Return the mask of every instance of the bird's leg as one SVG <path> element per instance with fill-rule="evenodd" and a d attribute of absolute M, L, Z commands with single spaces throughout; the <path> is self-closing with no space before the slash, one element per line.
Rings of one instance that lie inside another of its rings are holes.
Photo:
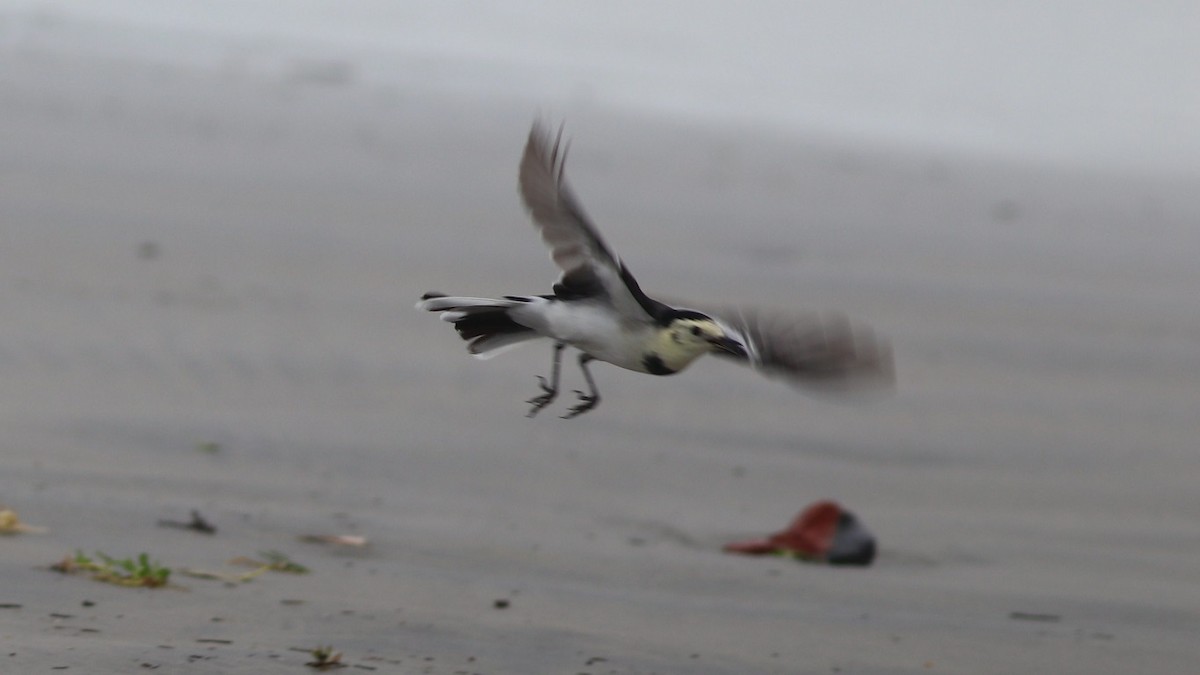
<path fill-rule="evenodd" d="M 545 377 L 537 376 L 538 381 L 543 393 L 526 401 L 532 406 L 526 417 L 534 417 L 540 410 L 548 405 L 556 398 L 558 391 L 561 357 L 565 344 L 561 342 L 555 342 L 554 346 L 551 376 L 549 382 Z"/>
<path fill-rule="evenodd" d="M 571 408 L 569 413 L 561 417 L 564 419 L 570 419 L 575 417 L 596 407 L 601 400 L 596 385 L 587 365 L 594 358 L 586 353 L 581 353 L 578 360 L 579 366 L 583 373 L 589 389 L 587 394 L 579 390 L 574 391 L 581 403 Z"/>

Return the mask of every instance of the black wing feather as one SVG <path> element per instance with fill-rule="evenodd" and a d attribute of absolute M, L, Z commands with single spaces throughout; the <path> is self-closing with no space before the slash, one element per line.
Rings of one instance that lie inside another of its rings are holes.
<path fill-rule="evenodd" d="M 554 260 L 562 272 L 553 289 L 557 296 L 569 299 L 588 297 L 607 297 L 627 318 L 641 320 L 660 320 L 671 308 L 645 295 L 629 270 L 610 249 L 583 210 L 566 181 L 564 174 L 566 147 L 562 141 L 562 129 L 553 135 L 536 121 L 531 130 L 520 166 L 519 183 L 520 194 Z"/>

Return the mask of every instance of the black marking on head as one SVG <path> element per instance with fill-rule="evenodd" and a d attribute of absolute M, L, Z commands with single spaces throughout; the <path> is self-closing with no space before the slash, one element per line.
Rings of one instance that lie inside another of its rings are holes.
<path fill-rule="evenodd" d="M 439 298 L 446 297 L 446 294 L 441 293 L 437 292 L 429 291 L 422 295 L 421 298 L 422 301 Z"/>
<path fill-rule="evenodd" d="M 648 372 L 654 375 L 664 376 L 673 374 L 678 372 L 667 367 L 659 355 L 652 352 L 644 355 L 642 360 L 642 364 Z"/>
<path fill-rule="evenodd" d="M 686 320 L 713 321 L 712 317 L 698 311 L 687 309 L 668 308 L 664 316 L 660 318 L 660 322 L 664 325 L 668 325 L 675 320 Z"/>

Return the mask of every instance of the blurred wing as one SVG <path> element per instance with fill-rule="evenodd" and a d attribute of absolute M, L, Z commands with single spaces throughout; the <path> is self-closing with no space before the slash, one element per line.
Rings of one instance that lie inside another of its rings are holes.
<path fill-rule="evenodd" d="M 870 387 L 891 387 L 894 383 L 894 368 L 890 344 L 866 326 L 853 323 L 843 315 L 832 313 L 790 313 L 735 309 L 711 314 L 743 339 L 748 351 L 747 357 L 729 357 L 746 363 L 768 377 L 782 379 L 792 386 L 834 392 L 843 392 Z"/>
<path fill-rule="evenodd" d="M 629 271 L 605 243 L 584 212 L 565 180 L 564 173 L 566 149 L 561 142 L 561 129 L 554 136 L 536 121 L 530 133 L 520 166 L 519 179 L 520 194 L 555 262 L 563 270 L 554 288 L 556 295 L 571 298 L 597 296 L 607 297 L 624 316 L 641 321 L 658 316 L 666 307 L 643 294 Z"/>

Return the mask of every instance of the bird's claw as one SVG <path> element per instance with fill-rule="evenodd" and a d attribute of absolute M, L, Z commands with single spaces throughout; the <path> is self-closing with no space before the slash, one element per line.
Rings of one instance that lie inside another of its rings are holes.
<path fill-rule="evenodd" d="M 532 418 L 542 409 L 549 405 L 556 397 L 558 392 L 556 388 L 552 388 L 544 376 L 537 376 L 538 381 L 543 393 L 526 401 L 526 403 L 532 406 L 530 410 L 527 414 L 527 418 Z"/>
<path fill-rule="evenodd" d="M 599 394 L 586 394 L 579 390 L 573 390 L 580 402 L 579 404 L 570 408 L 569 412 L 561 417 L 563 419 L 571 419 L 580 415 L 596 407 L 600 401 Z"/>

